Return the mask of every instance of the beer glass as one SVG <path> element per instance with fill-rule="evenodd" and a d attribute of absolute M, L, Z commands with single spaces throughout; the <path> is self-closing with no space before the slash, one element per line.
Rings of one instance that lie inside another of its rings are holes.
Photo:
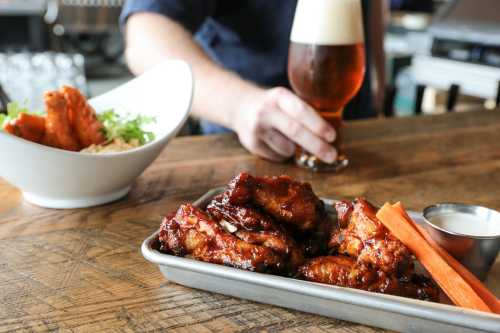
<path fill-rule="evenodd" d="M 288 76 L 293 90 L 302 99 L 318 111 L 337 131 L 337 139 L 333 144 L 338 152 L 338 158 L 333 164 L 327 164 L 301 148 L 297 149 L 295 160 L 298 165 L 316 171 L 337 171 L 346 167 L 349 162 L 344 149 L 340 132 L 344 107 L 358 92 L 362 84 L 365 72 L 365 55 L 361 0 L 299 0 L 297 6 L 291 34 L 288 65 Z"/>

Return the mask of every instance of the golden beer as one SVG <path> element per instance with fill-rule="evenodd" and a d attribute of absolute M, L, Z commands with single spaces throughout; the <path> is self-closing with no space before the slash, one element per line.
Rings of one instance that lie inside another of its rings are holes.
<path fill-rule="evenodd" d="M 348 160 L 343 147 L 340 133 L 343 110 L 346 105 L 357 93 L 361 87 L 365 72 L 365 55 L 361 6 L 360 0 L 299 0 L 296 11 L 292 33 L 289 53 L 288 74 L 292 88 L 296 94 L 313 107 L 328 121 L 335 127 L 338 135 L 334 145 L 339 153 L 337 161 L 330 165 L 322 162 L 314 156 L 299 148 L 296 154 L 296 161 L 299 165 L 316 171 L 338 170 L 348 165 Z"/>

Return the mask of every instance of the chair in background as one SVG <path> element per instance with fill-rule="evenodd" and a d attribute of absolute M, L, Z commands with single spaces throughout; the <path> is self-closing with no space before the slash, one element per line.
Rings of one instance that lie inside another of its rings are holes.
<path fill-rule="evenodd" d="M 500 32 L 500 2 L 496 0 L 456 0 L 446 2 L 433 17 L 433 21 L 428 30 L 433 40 L 429 54 L 420 54 L 413 59 L 413 72 L 418 85 L 417 92 L 416 112 L 421 111 L 422 96 L 426 86 L 449 91 L 445 110 L 452 111 L 456 108 L 457 99 L 460 93 L 478 98 L 495 100 L 498 108 L 500 97 L 500 40 L 498 36 Z"/>
<path fill-rule="evenodd" d="M 448 89 L 448 93 L 446 105 L 446 111 L 451 112 L 455 110 L 457 103 L 461 90 L 460 85 L 456 84 L 451 84 L 450 88 Z M 426 86 L 422 84 L 418 84 L 416 88 L 415 113 L 416 115 L 422 114 L 422 107 Z M 500 110 L 500 81 L 499 79 L 497 86 L 496 96 L 494 97 L 495 103 L 495 107 Z"/>

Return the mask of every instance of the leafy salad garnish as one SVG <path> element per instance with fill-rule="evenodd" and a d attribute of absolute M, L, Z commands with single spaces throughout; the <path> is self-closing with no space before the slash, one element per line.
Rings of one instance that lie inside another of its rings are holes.
<path fill-rule="evenodd" d="M 154 133 L 146 130 L 144 130 L 144 126 L 157 122 L 155 118 L 142 115 L 133 116 L 129 114 L 123 116 L 118 114 L 112 109 L 103 112 L 97 115 L 99 121 L 103 124 L 106 137 L 108 140 L 112 140 L 120 138 L 127 142 L 133 140 L 137 140 L 142 145 L 155 139 Z"/>
<path fill-rule="evenodd" d="M 3 126 L 8 122 L 15 119 L 19 116 L 20 113 L 35 114 L 40 115 L 44 114 L 42 112 L 34 111 L 34 112 L 29 110 L 26 105 L 27 103 L 26 101 L 22 106 L 19 102 L 15 101 L 13 102 L 9 102 L 7 105 L 7 112 L 6 114 L 2 113 L 0 113 L 0 126 L 1 126 L 0 130 L 3 130 Z"/>

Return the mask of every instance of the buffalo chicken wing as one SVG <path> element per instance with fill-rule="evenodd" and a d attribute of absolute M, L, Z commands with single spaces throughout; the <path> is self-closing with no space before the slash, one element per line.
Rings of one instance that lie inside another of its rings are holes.
<path fill-rule="evenodd" d="M 41 143 L 45 136 L 45 117 L 40 116 L 21 112 L 17 118 L 5 124 L 4 127 L 5 131 L 11 134 L 36 143 Z"/>
<path fill-rule="evenodd" d="M 101 122 L 97 118 L 95 111 L 88 103 L 86 99 L 78 89 L 68 86 L 64 86 L 60 90 L 67 102 L 69 120 L 82 147 L 87 147 L 94 144 L 98 145 L 102 143 L 106 140 L 104 133 L 104 128 Z"/>
<path fill-rule="evenodd" d="M 57 148 L 73 151 L 77 151 L 81 149 L 78 139 L 74 133 L 69 119 L 67 102 L 63 94 L 57 91 L 52 91 L 44 93 L 44 99 L 46 107 L 46 130 L 44 140 L 44 144 Z"/>

